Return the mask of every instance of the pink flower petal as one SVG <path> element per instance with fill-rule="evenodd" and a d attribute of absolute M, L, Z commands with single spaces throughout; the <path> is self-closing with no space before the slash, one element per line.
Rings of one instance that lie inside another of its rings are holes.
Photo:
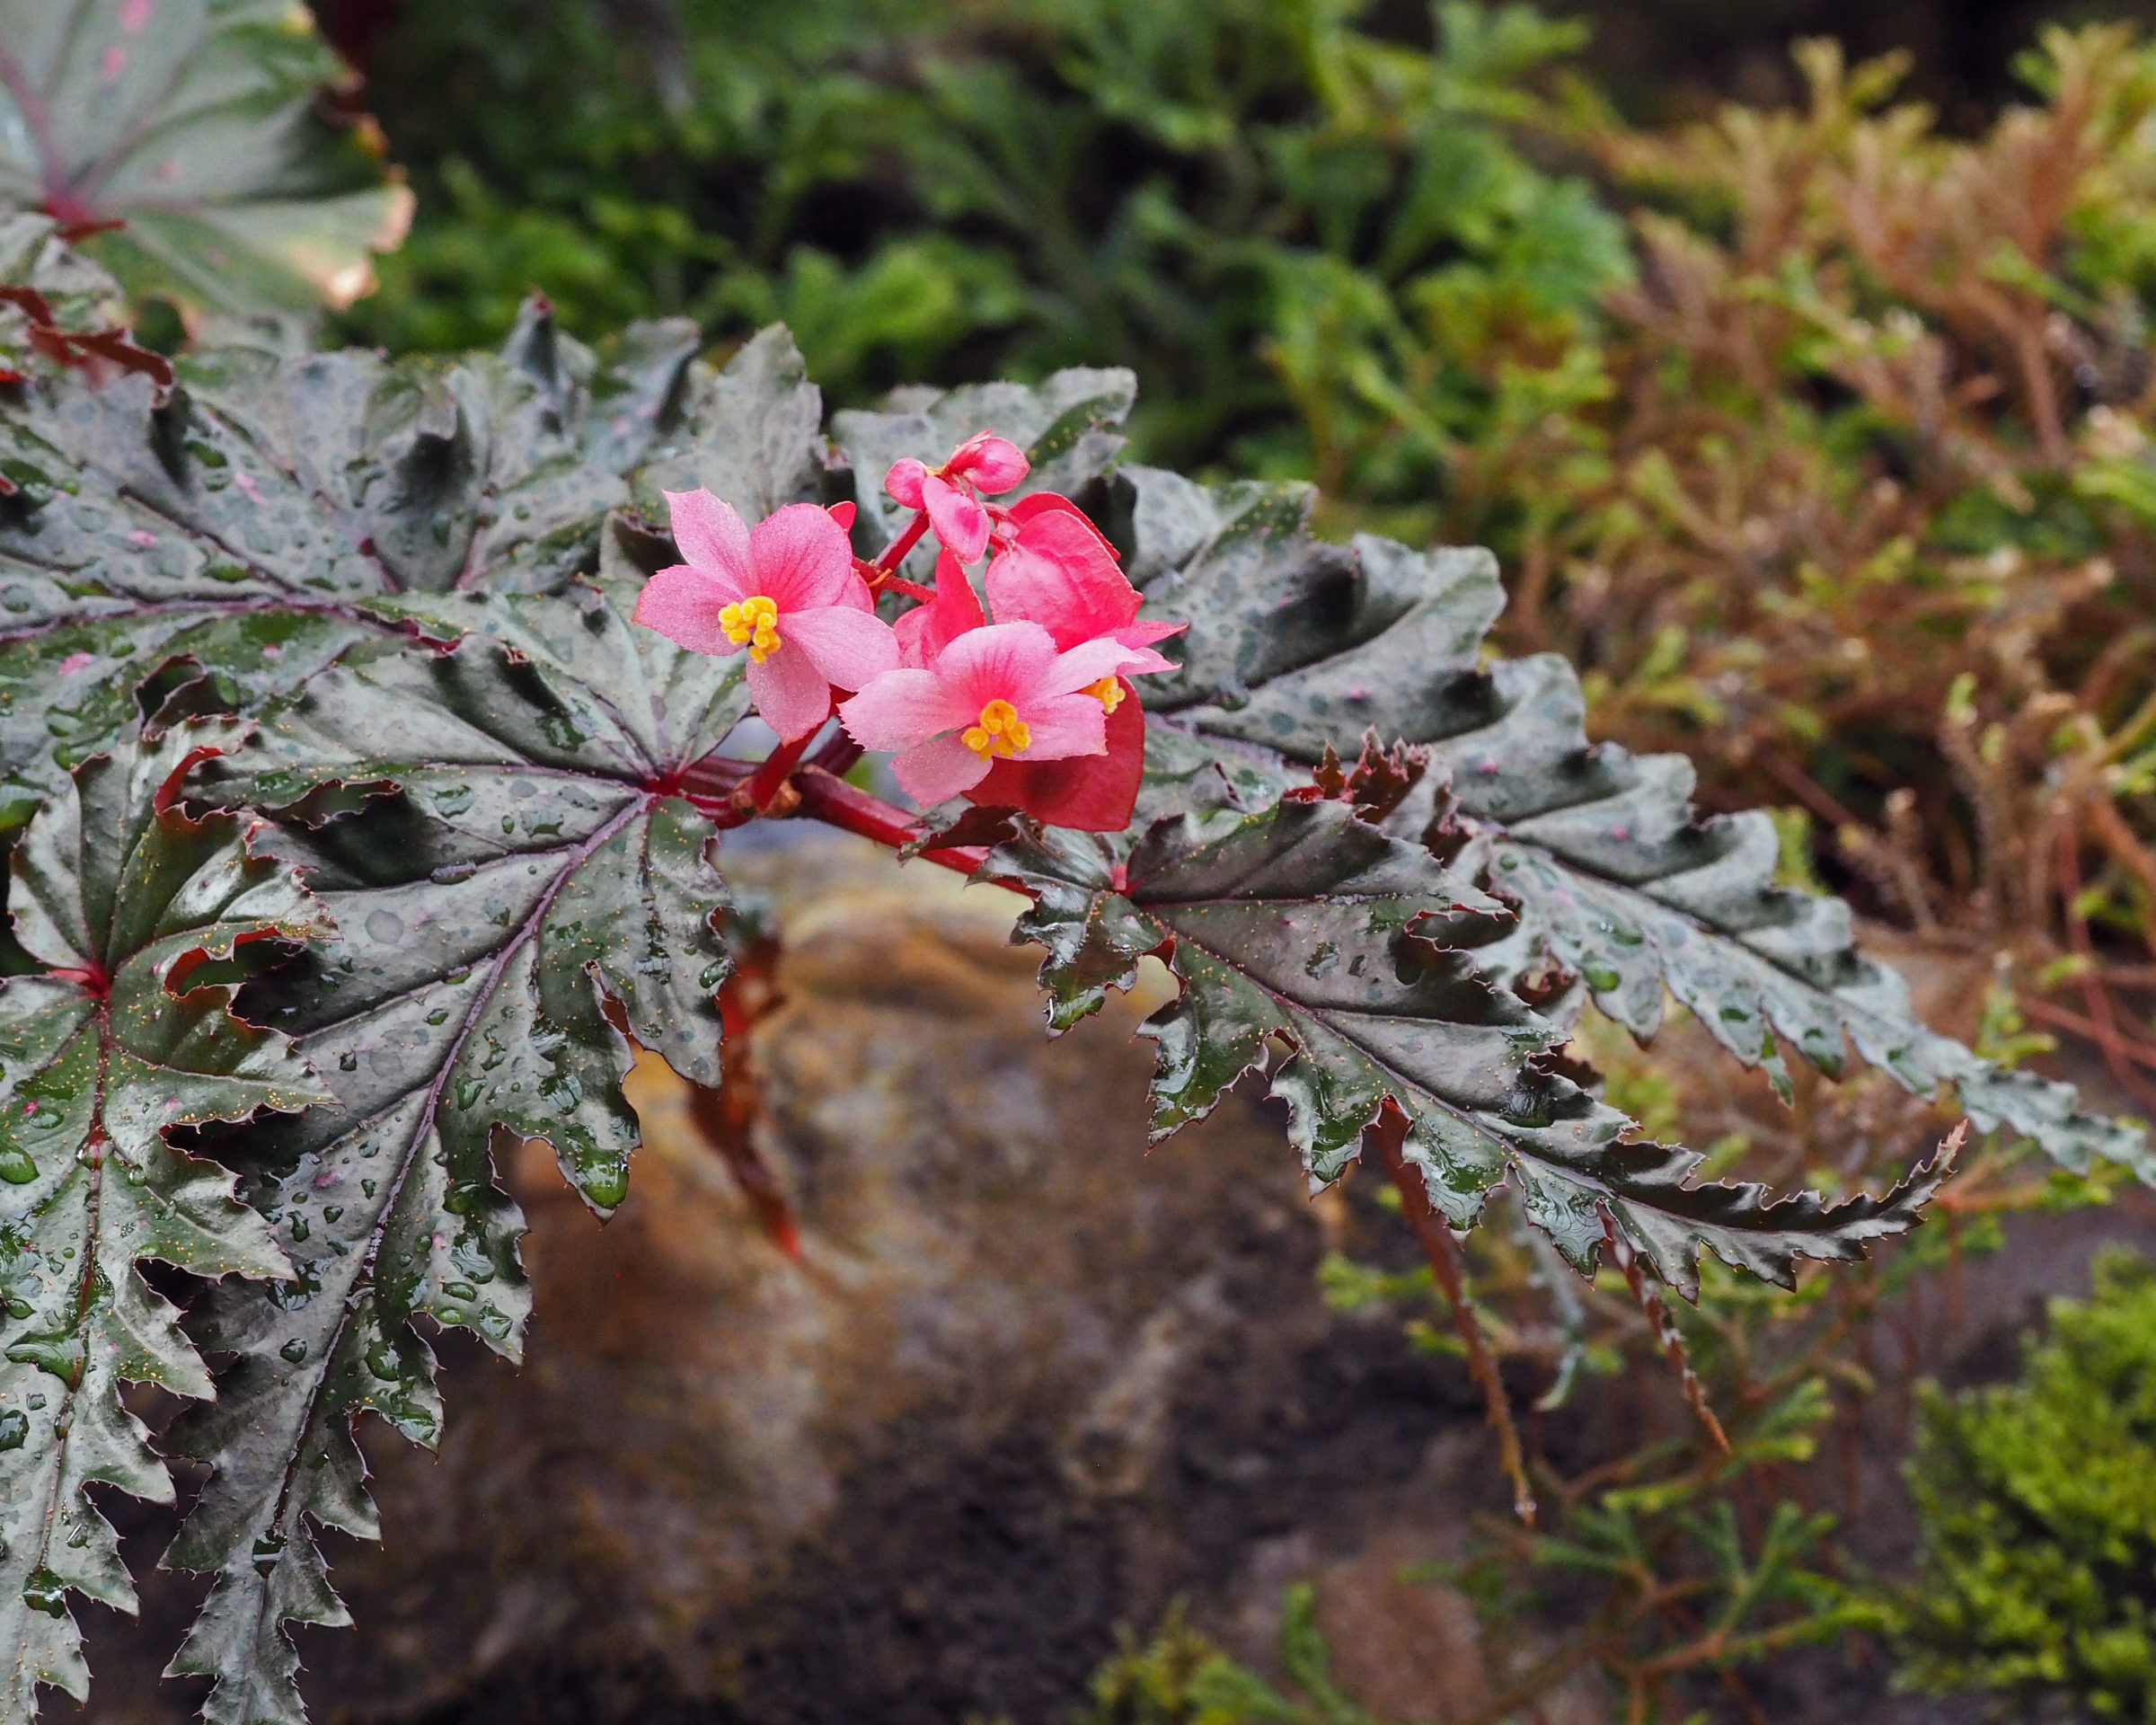
<path fill-rule="evenodd" d="M 902 664 L 920 668 L 932 661 L 954 638 L 970 630 L 985 626 L 987 620 L 978 597 L 957 560 L 946 551 L 939 555 L 935 570 L 935 598 L 901 615 L 894 625 Z"/>
<path fill-rule="evenodd" d="M 784 506 L 758 524 L 749 536 L 749 553 L 755 578 L 754 590 L 774 599 L 782 615 L 838 604 L 849 583 L 860 579 L 853 572 L 851 546 L 844 534 L 826 510 L 810 503 Z"/>
<path fill-rule="evenodd" d="M 943 650 L 932 668 L 934 675 L 968 712 L 967 723 L 991 699 L 1005 699 L 1022 709 L 1035 693 L 1062 694 L 1069 691 L 1063 686 L 1037 692 L 1038 686 L 1056 661 L 1054 641 L 1038 624 L 1021 623 L 989 625 L 960 635 Z"/>
<path fill-rule="evenodd" d="M 1188 621 L 1158 619 L 1137 622 L 1112 632 L 1114 638 L 1127 647 L 1140 649 L 1182 632 L 1189 626 Z"/>
<path fill-rule="evenodd" d="M 915 509 L 922 509 L 923 483 L 927 475 L 927 470 L 922 461 L 906 456 L 895 463 L 886 476 L 885 491 L 903 507 Z"/>
<path fill-rule="evenodd" d="M 805 650 L 782 637 L 782 645 L 761 662 L 752 659 L 747 668 L 747 687 L 760 714 L 783 741 L 792 742 L 814 731 L 830 715 L 831 692 L 829 684 Z"/>
<path fill-rule="evenodd" d="M 974 723 L 979 706 L 968 707 L 930 670 L 902 668 L 884 673 L 840 706 L 839 716 L 849 734 L 866 749 L 906 749 L 941 733 Z"/>
<path fill-rule="evenodd" d="M 850 532 L 854 524 L 857 513 L 856 506 L 852 500 L 842 500 L 826 506 L 827 512 L 843 531 Z"/>
<path fill-rule="evenodd" d="M 981 493 L 993 496 L 1006 491 L 1021 482 L 1030 470 L 1027 456 L 1012 442 L 984 431 L 967 440 L 951 456 L 945 470 L 953 477 L 967 478 Z"/>
<path fill-rule="evenodd" d="M 1038 676 L 1030 691 L 1036 700 L 1073 694 L 1088 687 L 1105 677 L 1120 674 L 1133 659 L 1149 657 L 1147 650 L 1130 650 L 1110 637 L 1102 637 L 1060 653 Z"/>
<path fill-rule="evenodd" d="M 667 503 L 673 535 L 685 562 L 726 582 L 732 589 L 729 603 L 755 590 L 753 585 L 748 531 L 734 508 L 702 488 L 693 491 L 663 493 Z"/>
<path fill-rule="evenodd" d="M 891 628 L 873 615 L 841 606 L 783 613 L 780 625 L 782 639 L 789 646 L 799 645 L 830 686 L 851 691 L 866 687 L 874 678 L 898 665 L 898 644 Z"/>
<path fill-rule="evenodd" d="M 1070 512 L 1056 511 L 1035 515 L 1021 525 L 1016 541 L 992 561 L 987 578 L 989 605 L 998 621 L 1032 620 L 1045 626 L 1063 649 L 1129 626 L 1138 612 L 1141 599 L 1090 525 Z"/>
<path fill-rule="evenodd" d="M 923 504 L 939 540 L 964 564 L 977 561 L 986 549 L 990 518 L 976 497 L 932 474 L 923 481 L 922 491 Z"/>
<path fill-rule="evenodd" d="M 991 763 L 976 755 L 954 733 L 921 744 L 897 756 L 891 764 L 900 786 L 922 806 L 934 805 L 971 788 L 987 775 Z"/>
<path fill-rule="evenodd" d="M 1126 647 L 1127 656 L 1118 673 L 1121 677 L 1173 672 L 1180 668 L 1174 661 L 1149 648 L 1129 648 L 1120 633 L 1109 638 Z"/>
<path fill-rule="evenodd" d="M 1052 511 L 1068 515 L 1092 533 L 1102 553 L 1114 561 L 1119 562 L 1119 554 L 1081 509 L 1067 497 L 1050 491 L 1037 491 L 1014 501 L 1003 509 L 1003 514 L 1014 531 L 1037 517 Z"/>
<path fill-rule="evenodd" d="M 742 597 L 711 571 L 684 564 L 663 569 L 651 577 L 639 596 L 632 620 L 651 628 L 689 651 L 724 657 L 742 650 L 728 638 L 720 623 L 720 609 Z"/>
<path fill-rule="evenodd" d="M 1091 694 L 1072 694 L 1038 700 L 1022 708 L 1021 715 L 1029 730 L 1029 745 L 1017 758 L 1030 760 L 1045 760 L 1104 753 L 1107 748 L 1105 707 Z"/>

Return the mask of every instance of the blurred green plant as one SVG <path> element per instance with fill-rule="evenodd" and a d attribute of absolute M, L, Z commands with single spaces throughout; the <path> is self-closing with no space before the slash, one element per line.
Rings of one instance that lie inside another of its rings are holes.
<path fill-rule="evenodd" d="M 1277 1656 L 1292 1694 L 1285 1694 L 1256 1672 L 1236 1662 L 1186 1623 L 1180 1605 L 1172 1606 L 1151 1641 L 1142 1645 L 1130 1637 L 1092 1678 L 1089 1701 L 1074 1717 L 1073 1725 L 1373 1725 L 1372 1716 L 1338 1687 L 1332 1676 L 1330 1651 L 1316 1620 L 1316 1595 L 1310 1584 L 1296 1584 L 1285 1591 Z"/>
<path fill-rule="evenodd" d="M 985 0 L 959 10 L 887 0 L 808 0 L 780 9 L 706 0 L 662 6 L 481 0 L 461 8 L 410 8 L 376 63 L 375 97 L 421 192 L 421 217 L 376 298 L 354 310 L 346 332 L 397 348 L 455 348 L 498 338 L 530 287 L 547 292 L 570 326 L 598 332 L 636 314 L 687 312 L 720 341 L 782 317 L 835 399 L 860 402 L 901 378 L 1037 376 L 1065 363 L 1130 363 L 1140 375 L 1138 446 L 1151 459 L 1321 478 L 1330 491 L 1421 511 L 1446 453 L 1507 421 L 1544 415 L 1597 386 L 1589 336 L 1598 296 L 1630 273 L 1622 226 L 1580 179 L 1554 176 L 1514 146 L 1515 128 L 1555 112 L 1550 70 L 1585 37 L 1524 7 L 1439 6 L 1427 50 L 1359 28 L 1366 4 L 1319 0 L 1155 4 L 1135 0 Z"/>
<path fill-rule="evenodd" d="M 1923 1534 L 1920 1579 L 1872 1606 L 1869 1622 L 1897 1643 L 1909 1685 L 1936 1693 L 1974 1687 L 2003 1693 L 2030 1709 L 2067 1702 L 2082 1718 L 2133 1721 L 2156 1717 L 2156 1612 L 2149 1590 L 2156 1567 L 2156 1268 L 2116 1250 L 2097 1259 L 2090 1299 L 2053 1301 L 2047 1336 L 2030 1342 L 2018 1382 L 1954 1395 L 1928 1385 L 1921 1397 L 1918 1442 L 1906 1474 Z"/>
<path fill-rule="evenodd" d="M 1922 1278 L 1952 1282 L 1969 1260 L 2003 1247 L 2008 1215 L 2106 1202 L 2107 1186 L 2066 1174 L 2001 1135 L 1974 1143 L 1935 1208 L 1936 1224 L 1909 1234 L 1852 1275 L 1808 1265 L 1787 1290 L 1703 1260 L 1696 1304 L 1665 1299 L 1614 1252 L 1590 1285 L 1568 1273 L 1516 1209 L 1461 1240 L 1462 1300 L 1455 1307 L 1427 1268 L 1390 1270 L 1337 1252 L 1321 1265 L 1321 1284 L 1336 1309 L 1392 1311 L 1418 1350 L 1459 1358 L 1482 1348 L 1501 1366 L 1539 1509 L 1535 1525 L 1479 1516 L 1464 1559 L 1410 1571 L 1410 1578 L 1457 1588 L 1474 1605 L 1490 1655 L 1489 1697 L 1473 1725 L 1500 1725 L 1591 1673 L 1630 1725 L 1720 1716 L 1717 1704 L 1755 1707 L 1744 1675 L 1802 1647 L 1830 1647 L 1891 1623 L 1885 1594 L 1860 1580 L 1838 1527 L 1847 1481 L 1835 1465 L 1878 1388 L 1869 1367 L 1872 1333 Z M 1678 1135 L 1708 1146 L 1703 1176 L 1764 1179 L 1841 1194 L 1891 1172 L 1878 1148 L 1924 1131 L 1927 1109 L 1871 1078 L 1831 1085 L 1803 1076 L 1787 1110 L 1759 1083 L 1732 1089 L 1686 1056 L 1688 1026 L 1664 1032 L 1670 1054 L 1651 1057 L 1609 1022 L 1588 1016 L 1577 1050 L 1607 1074 L 1606 1095 L 1652 1135 Z M 1995 987 L 1983 1014 L 1979 1047 L 2010 1065 L 2038 1048 L 2021 1029 L 2011 994 Z M 1380 1208 L 1399 1208 L 1390 1186 L 1377 1190 Z"/>

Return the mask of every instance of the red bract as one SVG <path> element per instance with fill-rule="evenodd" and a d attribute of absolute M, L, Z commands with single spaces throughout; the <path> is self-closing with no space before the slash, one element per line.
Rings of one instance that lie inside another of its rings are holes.
<path fill-rule="evenodd" d="M 851 546 L 841 526 L 826 510 L 806 503 L 782 507 L 750 531 L 732 507 L 702 489 L 667 494 L 676 541 L 687 562 L 653 574 L 640 597 L 632 616 L 692 651 L 723 656 L 748 649 L 747 686 L 761 716 L 788 742 L 808 736 L 830 715 L 832 689 L 857 690 L 897 663 L 897 645 L 890 629 L 875 616 L 867 587 L 853 568 Z"/>
<path fill-rule="evenodd" d="M 900 616 L 894 626 L 902 666 L 923 669 L 960 634 L 986 625 L 987 618 L 966 573 L 950 551 L 940 553 L 936 564 L 934 597 Z"/>
<path fill-rule="evenodd" d="M 895 463 L 887 476 L 886 491 L 904 507 L 924 510 L 941 544 L 964 563 L 975 562 L 985 551 L 990 538 L 991 517 L 980 499 L 1007 491 L 1023 481 L 1030 468 L 1025 455 L 1007 440 L 985 431 L 963 442 L 941 467 L 933 471 L 910 456 Z"/>

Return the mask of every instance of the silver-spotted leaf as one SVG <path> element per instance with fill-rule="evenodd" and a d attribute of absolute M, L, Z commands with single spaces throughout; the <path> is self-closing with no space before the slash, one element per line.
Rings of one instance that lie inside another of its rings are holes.
<path fill-rule="evenodd" d="M 73 330 L 110 327 L 124 321 L 127 306 L 111 277 L 57 238 L 56 224 L 46 217 L 0 210 L 0 285 L 19 290 L 15 297 L 0 300 L 0 378 L 22 376 L 35 365 L 35 350 L 30 336 L 33 311 L 41 307 L 57 326 Z"/>
<path fill-rule="evenodd" d="M 1042 977 L 1055 1026 L 1067 1026 L 1100 1004 L 1108 988 L 1131 986 L 1139 958 L 1158 952 L 1181 983 L 1180 994 L 1142 1029 L 1159 1047 L 1153 1088 L 1156 1138 L 1208 1112 L 1243 1074 L 1266 1068 L 1276 1039 L 1294 1051 L 1270 1068 L 1272 1093 L 1287 1105 L 1290 1135 L 1313 1180 L 1330 1181 L 1359 1154 L 1364 1134 L 1389 1099 L 1409 1116 L 1405 1155 L 1421 1171 L 1433 1201 L 1457 1227 L 1472 1223 L 1497 1181 L 1515 1180 L 1530 1213 L 1577 1265 L 1592 1264 L 1606 1211 L 1672 1286 L 1694 1291 L 1699 1252 L 1788 1286 L 1798 1258 L 1855 1259 L 1867 1240 L 1908 1228 L 1946 1171 L 1924 1170 L 1886 1197 L 1828 1205 L 1809 1192 L 1778 1199 L 1759 1185 L 1692 1181 L 1702 1158 L 1691 1151 L 1630 1137 L 1633 1123 L 1544 1063 L 1568 1033 L 1482 974 L 1481 952 L 1508 934 L 1511 913 L 1422 846 L 1368 825 L 1343 801 L 1287 801 L 1240 818 L 1189 815 L 1156 822 L 1119 864 L 1109 845 L 1076 835 L 1051 835 L 999 848 L 983 871 L 1036 897 L 1017 933 L 1048 949 Z"/>
<path fill-rule="evenodd" d="M 26 831 L 13 857 L 16 937 L 44 970 L 0 984 L 0 1720 L 28 1725 L 40 1682 L 84 1697 L 88 1681 L 66 1592 L 132 1610 L 135 1597 L 110 1527 L 84 1489 L 94 1482 L 170 1503 L 171 1480 L 118 1393 L 122 1381 L 155 1383 L 181 1396 L 208 1397 L 211 1380 L 172 1307 L 141 1279 L 137 1262 L 154 1258 L 207 1277 L 284 1278 L 291 1269 L 260 1215 L 235 1200 L 233 1175 L 167 1143 L 169 1128 L 304 1109 L 331 1100 L 284 1035 L 245 1023 L 231 1011 L 235 985 L 202 969 L 259 941 L 305 942 L 327 936 L 327 916 L 290 871 L 251 852 L 248 817 L 217 813 L 194 818 L 171 802 L 172 784 L 201 751 L 233 746 L 231 728 L 181 729 L 84 764 Z"/>
<path fill-rule="evenodd" d="M 353 644 L 397 633 L 372 602 L 415 593 L 553 589 L 596 563 L 603 519 L 632 498 L 631 473 L 649 464 L 640 495 L 658 485 L 711 484 L 755 518 L 813 490 L 820 473 L 819 400 L 782 329 L 759 335 L 720 373 L 695 364 L 696 329 L 681 320 L 636 326 L 595 354 L 562 334 L 535 302 L 499 353 L 392 363 L 367 352 L 286 356 L 258 349 L 219 349 L 183 359 L 172 399 L 159 406 L 152 379 L 43 365 L 0 396 L 0 825 L 23 817 L 64 769 L 119 735 L 173 682 L 206 678 L 225 704 L 244 710 L 292 688 Z M 19 272 L 93 271 L 27 228 L 13 253 Z"/>
<path fill-rule="evenodd" d="M 713 996 L 725 970 L 711 820 L 675 786 L 744 712 L 738 662 L 690 655 L 627 620 L 637 586 L 624 579 L 559 596 L 427 600 L 421 622 L 437 637 L 480 624 L 454 647 L 378 646 L 354 652 L 271 712 L 244 749 L 205 764 L 195 794 L 279 811 L 274 849 L 301 868 L 339 924 L 334 944 L 252 985 L 247 1004 L 293 1036 L 336 1093 L 342 1110 L 252 1131 L 227 1150 L 255 1207 L 278 1217 L 298 1279 L 286 1287 L 218 1289 L 195 1316 L 204 1345 L 236 1355 L 216 1402 L 182 1420 L 172 1443 L 216 1469 L 167 1561 L 217 1574 L 208 1603 L 172 1669 L 216 1676 L 207 1717 L 240 1725 L 304 1718 L 284 1621 L 342 1622 L 309 1525 L 372 1535 L 376 1526 L 350 1424 L 371 1410 L 414 1441 L 433 1443 L 441 1420 L 431 1354 L 412 1317 L 470 1328 L 502 1353 L 517 1353 L 528 1301 L 516 1249 L 523 1221 L 497 1179 L 489 1147 L 498 1132 L 550 1139 L 567 1177 L 602 1216 L 620 1203 L 639 1127 L 620 1087 L 633 1052 L 608 1013 L 695 1083 L 718 1082 L 720 1018 Z"/>
<path fill-rule="evenodd" d="M 1636 757 L 1615 745 L 1589 743 L 1577 676 L 1555 655 L 1480 663 L 1479 644 L 1503 602 L 1494 562 L 1481 551 L 1416 552 L 1366 535 L 1344 546 L 1315 541 L 1306 530 L 1307 496 L 1289 487 L 1206 488 L 1148 469 L 1119 473 L 1117 522 L 1150 609 L 1191 619 L 1179 674 L 1142 691 L 1151 711 L 1145 815 L 1192 809 L 1258 809 L 1307 777 L 1329 743 L 1347 748 L 1365 730 L 1428 748 L 1431 771 L 1385 825 L 1399 836 L 1423 838 L 1441 816 L 1464 866 L 1521 912 L 1517 936 L 1482 953 L 1484 971 L 1501 983 L 1555 962 L 1578 976 L 1598 1006 L 1646 1039 L 1674 996 L 1737 1058 L 1777 1074 L 1789 1048 L 1830 1075 L 1841 1071 L 1851 1048 L 1921 1095 L 1953 1088 L 1975 1124 L 2028 1137 L 2072 1169 L 2101 1155 L 2156 1177 L 2156 1163 L 2140 1127 L 2082 1112 L 2072 1086 L 1993 1065 L 1917 1019 L 1901 978 L 1856 950 L 1845 905 L 1774 884 L 1777 842 L 1764 813 L 1701 819 L 1691 806 L 1693 769 L 1681 756 Z"/>

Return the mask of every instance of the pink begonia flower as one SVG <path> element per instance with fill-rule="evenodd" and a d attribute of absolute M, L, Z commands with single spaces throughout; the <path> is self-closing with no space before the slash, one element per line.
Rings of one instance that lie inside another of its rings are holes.
<path fill-rule="evenodd" d="M 731 506 L 701 489 L 666 494 L 676 543 L 686 562 L 654 573 L 640 596 L 632 616 L 691 651 L 722 656 L 747 648 L 747 684 L 757 710 L 783 740 L 793 741 L 813 731 L 830 714 L 832 689 L 858 690 L 897 664 L 897 645 L 890 628 L 874 615 L 872 598 L 853 566 L 851 543 L 831 514 L 809 503 L 784 506 L 749 530 Z"/>
<path fill-rule="evenodd" d="M 1061 650 L 1105 635 L 1134 649 L 1144 649 L 1188 627 L 1187 623 L 1136 620 L 1142 598 L 1118 567 L 1113 549 L 1076 506 L 1051 493 L 1037 493 L 1009 509 L 986 579 L 989 608 L 999 622 L 1030 620 L 1043 625 Z M 1154 652 L 1135 668 L 1149 672 L 1173 669 L 1171 663 Z"/>
<path fill-rule="evenodd" d="M 979 500 L 1008 491 L 1024 480 L 1030 468 L 1024 454 L 1005 439 L 983 431 L 960 445 L 941 469 L 931 470 L 916 459 L 906 457 L 896 462 L 886 477 L 886 491 L 905 508 L 925 510 L 940 542 L 965 564 L 982 557 L 990 541 L 991 515 Z"/>
<path fill-rule="evenodd" d="M 1118 700 L 1106 708 L 1106 748 L 1102 754 L 1051 760 L 998 759 L 983 780 L 966 793 L 978 806 L 1014 808 L 1050 826 L 1092 832 L 1122 832 L 1128 828 L 1143 782 L 1146 732 L 1144 717 L 1128 685 L 1118 679 Z"/>
<path fill-rule="evenodd" d="M 1122 697 L 1118 675 L 1148 655 L 1109 639 L 1089 641 L 1060 653 L 1047 631 L 1036 623 L 1017 622 L 975 628 L 956 636 L 924 667 L 890 669 L 839 708 L 841 721 L 856 741 L 867 748 L 899 751 L 892 764 L 900 786 L 926 807 L 978 785 L 999 759 L 1041 761 L 1101 754 L 1107 750 L 1107 713 Z M 1117 691 L 1113 703 L 1101 691 L 1103 686 Z"/>

